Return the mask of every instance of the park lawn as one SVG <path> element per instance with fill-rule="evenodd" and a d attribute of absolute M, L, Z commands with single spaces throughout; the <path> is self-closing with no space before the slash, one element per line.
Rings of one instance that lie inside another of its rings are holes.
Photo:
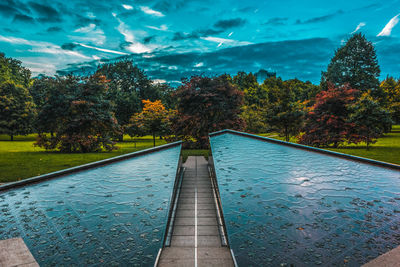
<path fill-rule="evenodd" d="M 358 145 L 352 144 L 342 145 L 337 148 L 322 148 L 329 150 L 361 157 L 368 158 L 376 160 L 400 165 L 400 125 L 396 125 L 392 127 L 392 131 L 386 134 L 382 137 L 374 144 L 370 145 L 369 151 L 366 148 L 366 144 L 364 143 L 356 144 Z M 260 135 L 281 140 L 285 139 L 279 136 L 275 133 L 267 133 L 265 134 L 260 134 Z M 291 138 L 289 142 L 296 142 L 296 138 Z"/>
<path fill-rule="evenodd" d="M 147 136 L 133 139 L 128 136 L 124 137 L 124 141 L 117 144 L 118 150 L 111 152 L 85 153 L 71 153 L 47 152 L 41 148 L 32 146 L 36 139 L 36 135 L 20 136 L 15 136 L 14 141 L 10 141 L 9 136 L 4 135 L 0 135 L 0 183 L 16 181 L 35 176 L 92 162 L 152 147 L 153 141 L 151 136 Z M 166 144 L 166 142 L 157 138 L 156 145 Z"/>

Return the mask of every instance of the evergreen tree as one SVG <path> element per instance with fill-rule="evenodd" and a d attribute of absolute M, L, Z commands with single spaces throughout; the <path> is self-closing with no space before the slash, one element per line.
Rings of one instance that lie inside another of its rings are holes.
<path fill-rule="evenodd" d="M 349 38 L 345 45 L 341 47 L 336 51 L 334 56 L 328 66 L 327 71 L 322 73 L 321 85 L 325 91 L 328 87 L 328 83 L 332 83 L 336 87 L 338 87 L 348 83 L 351 88 L 359 90 L 361 93 L 370 90 L 374 98 L 377 98 L 381 96 L 381 92 L 379 89 L 379 82 L 378 78 L 380 74 L 380 69 L 377 58 L 375 49 L 372 43 L 366 39 L 364 35 L 360 33 L 355 34 Z"/>

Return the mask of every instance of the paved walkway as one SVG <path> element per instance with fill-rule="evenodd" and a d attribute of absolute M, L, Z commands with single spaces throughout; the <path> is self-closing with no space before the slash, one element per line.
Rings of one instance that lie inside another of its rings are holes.
<path fill-rule="evenodd" d="M 39 266 L 25 244 L 22 238 L 11 238 L 13 239 L 0 240 L 0 267 L 39 267 Z"/>
<path fill-rule="evenodd" d="M 161 254 L 158 267 L 172 266 L 234 266 L 229 248 L 221 246 L 221 240 L 218 229 L 217 218 L 213 193 L 206 160 L 202 157 L 198 156 L 194 157 L 190 156 L 183 166 L 186 167 L 183 179 L 181 193 L 178 202 L 177 210 L 171 242 L 171 246 L 164 248 Z"/>

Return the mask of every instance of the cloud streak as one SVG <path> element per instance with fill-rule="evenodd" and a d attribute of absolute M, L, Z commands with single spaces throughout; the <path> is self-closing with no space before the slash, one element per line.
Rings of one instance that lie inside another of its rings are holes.
<path fill-rule="evenodd" d="M 393 28 L 398 24 L 399 20 L 399 18 L 400 14 L 398 14 L 392 18 L 386 25 L 382 30 L 377 36 L 379 37 L 384 36 L 390 36 Z"/>
<path fill-rule="evenodd" d="M 349 34 L 353 34 L 360 30 L 362 27 L 366 26 L 366 23 L 364 22 L 360 22 L 357 26 L 355 30 Z"/>
<path fill-rule="evenodd" d="M 118 51 L 102 48 L 91 46 L 84 44 L 80 43 L 76 43 L 76 44 L 86 48 L 92 49 L 103 52 L 108 53 L 116 54 L 121 55 L 128 55 L 128 53 Z"/>
<path fill-rule="evenodd" d="M 162 13 L 158 11 L 152 9 L 146 6 L 140 6 L 141 11 L 149 15 L 155 16 L 158 17 L 163 17 L 166 16 Z"/>

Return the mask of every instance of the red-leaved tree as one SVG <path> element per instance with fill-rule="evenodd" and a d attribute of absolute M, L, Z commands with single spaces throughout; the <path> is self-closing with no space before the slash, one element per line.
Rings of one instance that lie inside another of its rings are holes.
<path fill-rule="evenodd" d="M 344 142 L 353 143 L 357 143 L 361 141 L 355 130 L 355 123 L 349 122 L 350 111 L 351 107 L 350 106 L 355 100 L 358 90 L 350 88 L 349 84 L 339 87 L 335 87 L 330 83 L 328 90 L 320 92 L 316 97 L 315 102 L 306 116 L 304 129 L 304 134 L 300 137 L 299 142 L 303 144 L 320 147 L 333 145 L 335 147 Z"/>
<path fill-rule="evenodd" d="M 208 146 L 208 133 L 228 128 L 233 129 L 243 129 L 244 123 L 240 116 L 240 108 L 243 103 L 243 92 L 239 91 L 233 83 L 229 75 L 222 75 L 215 77 L 207 77 L 195 76 L 183 81 L 183 85 L 176 91 L 175 96 L 178 100 L 177 108 L 178 114 L 174 127 L 176 135 L 188 140 L 194 141 L 195 146 L 204 148 Z"/>

